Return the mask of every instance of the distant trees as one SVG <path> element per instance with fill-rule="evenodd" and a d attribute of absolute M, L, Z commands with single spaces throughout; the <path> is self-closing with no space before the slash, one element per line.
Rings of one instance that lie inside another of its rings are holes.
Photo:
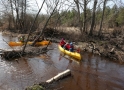
<path fill-rule="evenodd" d="M 4 18 L 3 18 L 4 20 L 3 21 L 7 23 L 8 23 L 8 27 L 5 27 L 9 29 L 8 30 L 15 32 L 23 33 L 27 33 L 30 27 L 32 22 L 33 22 L 34 18 L 34 15 L 29 13 L 30 12 L 27 12 L 29 8 L 28 2 L 30 1 L 26 0 L 4 0 L 6 1 L 1 0 L 2 6 L 4 7 L 2 13 L 4 14 L 2 14 Z M 34 26 L 33 29 L 34 30 L 36 30 L 38 26 L 38 22 L 36 21 Z M 7 18 L 7 21 L 5 21 L 5 18 Z"/>
<path fill-rule="evenodd" d="M 7 0 L 9 1 L 8 4 L 9 4 L 11 8 L 11 12 L 10 10 L 11 14 L 13 23 L 13 27 L 11 27 L 12 29 L 21 30 L 21 34 L 22 33 L 26 32 L 23 30 L 25 30 L 26 20 L 26 14 L 27 4 L 27 0 L 20 0 L 22 1 L 18 0 Z M 14 14 L 15 12 L 15 16 Z"/>
<path fill-rule="evenodd" d="M 56 23 L 58 27 L 60 26 L 79 27 L 80 30 L 82 34 L 84 33 L 88 33 L 89 35 L 93 35 L 95 30 L 97 29 L 97 35 L 100 36 L 103 28 L 112 28 L 122 26 L 124 25 L 124 16 L 123 18 L 124 12 L 124 7 L 120 6 L 119 8 L 116 4 L 112 7 L 111 7 L 107 5 L 109 1 L 107 0 L 102 0 L 100 3 L 100 0 L 74 0 L 70 1 L 66 0 L 60 0 L 58 6 L 53 13 L 53 14 L 48 23 L 47 26 L 51 27 L 55 26 Z M 8 23 L 8 29 L 15 32 L 26 33 L 28 32 L 31 26 L 31 25 L 35 18 L 35 14 L 31 14 L 28 10 L 30 7 L 29 2 L 31 1 L 27 0 L 1 0 L 2 6 L 4 7 L 4 11 L 2 11 L 3 18 L 1 18 L 1 23 L 3 21 Z M 43 27 L 48 19 L 51 13 L 49 13 L 53 9 L 56 2 L 55 1 L 45 0 L 45 5 L 46 3 L 47 7 L 46 9 L 48 13 L 47 14 L 41 14 L 38 16 L 36 21 L 33 27 L 32 32 L 37 30 L 39 26 L 39 25 Z M 64 9 L 63 5 L 67 5 L 68 9 Z M 58 19 L 59 17 L 59 21 Z"/>
<path fill-rule="evenodd" d="M 117 18 L 116 19 L 116 23 L 117 21 L 119 25 L 122 26 L 124 25 L 124 8 L 122 7 L 120 7 L 118 11 Z"/>

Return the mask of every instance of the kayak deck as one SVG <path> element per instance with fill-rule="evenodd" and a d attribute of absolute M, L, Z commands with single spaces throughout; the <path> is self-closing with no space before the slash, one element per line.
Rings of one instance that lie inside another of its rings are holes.
<path fill-rule="evenodd" d="M 80 53 L 75 52 L 71 52 L 62 48 L 59 44 L 58 46 L 60 51 L 66 54 L 67 55 L 68 55 L 76 59 L 81 60 L 81 56 Z"/>

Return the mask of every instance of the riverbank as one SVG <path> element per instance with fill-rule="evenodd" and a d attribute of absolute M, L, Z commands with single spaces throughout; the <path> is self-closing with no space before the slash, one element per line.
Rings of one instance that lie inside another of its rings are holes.
<path fill-rule="evenodd" d="M 60 39 L 64 37 L 66 40 L 67 41 L 71 41 L 75 42 L 75 45 L 80 47 L 80 49 L 84 52 L 92 52 L 93 54 L 97 54 L 101 56 L 101 57 L 105 57 L 110 59 L 109 60 L 123 64 L 124 62 L 124 35 L 124 31 L 118 35 L 114 35 L 114 32 L 116 31 L 112 31 L 108 33 L 105 33 L 101 36 L 103 37 L 99 39 L 99 37 L 95 35 L 91 37 L 90 37 L 86 34 L 82 35 L 78 32 L 80 32 L 77 28 L 74 32 L 74 28 L 72 28 L 72 31 L 70 27 L 68 30 L 64 30 L 60 28 L 60 29 L 57 30 L 49 28 L 50 29 L 46 29 L 44 33 L 45 38 L 49 39 L 53 42 L 57 43 L 61 40 Z M 18 36 L 18 34 L 13 33 L 6 31 L 4 31 L 3 34 L 8 34 L 12 36 Z M 33 37 L 35 35 L 34 33 Z"/>
<path fill-rule="evenodd" d="M 86 52 L 90 52 L 94 54 L 101 55 L 99 56 L 109 58 L 109 60 L 120 63 L 121 64 L 123 64 L 124 62 L 124 52 L 123 49 L 124 49 L 123 45 L 121 49 L 120 49 L 114 45 L 112 45 L 108 42 L 103 41 L 97 42 L 91 41 L 93 42 L 87 42 L 89 43 L 85 42 L 79 42 L 79 44 L 78 44 L 81 48 L 82 50 Z"/>
<path fill-rule="evenodd" d="M 94 36 L 89 36 L 86 34 L 81 35 L 80 32 L 81 31 L 77 28 L 69 28 L 65 29 L 67 28 L 61 29 L 63 28 L 59 28 L 56 30 L 52 29 L 50 30 L 46 30 L 46 36 L 49 36 L 47 35 L 49 32 L 49 35 L 53 33 L 50 32 L 54 32 L 56 33 L 53 38 L 54 38 L 53 40 L 59 41 L 61 38 L 65 38 L 66 40 L 66 41 L 70 42 L 71 41 L 75 42 L 75 45 L 79 47 L 80 47 L 80 49 L 84 52 L 92 52 L 94 54 L 101 55 L 99 56 L 109 58 L 109 60 L 119 63 L 123 64 L 124 62 L 124 29 L 120 28 L 117 28 L 104 31 L 101 37 L 99 37 L 98 38 L 97 33 L 98 32 L 94 31 Z"/>

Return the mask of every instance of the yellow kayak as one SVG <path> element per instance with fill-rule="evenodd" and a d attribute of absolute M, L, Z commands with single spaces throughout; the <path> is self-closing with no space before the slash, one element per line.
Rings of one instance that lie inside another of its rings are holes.
<path fill-rule="evenodd" d="M 22 42 L 9 42 L 8 44 L 11 46 L 21 46 L 25 44 Z M 40 46 L 44 45 L 48 45 L 49 41 L 44 41 L 46 40 L 40 42 L 36 42 L 35 46 L 36 45 L 40 45 L 38 46 L 42 45 Z M 27 42 L 27 44 L 31 45 L 33 42 Z"/>
<path fill-rule="evenodd" d="M 75 52 L 71 52 L 62 48 L 59 44 L 58 46 L 60 51 L 66 54 L 67 55 L 68 55 L 76 59 L 81 60 L 81 56 L 80 53 Z"/>

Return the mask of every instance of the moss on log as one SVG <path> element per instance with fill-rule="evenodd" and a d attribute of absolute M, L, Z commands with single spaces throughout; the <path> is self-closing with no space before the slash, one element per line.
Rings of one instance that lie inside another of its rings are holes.
<path fill-rule="evenodd" d="M 40 85 L 32 85 L 34 86 L 27 87 L 25 90 L 46 90 Z"/>

